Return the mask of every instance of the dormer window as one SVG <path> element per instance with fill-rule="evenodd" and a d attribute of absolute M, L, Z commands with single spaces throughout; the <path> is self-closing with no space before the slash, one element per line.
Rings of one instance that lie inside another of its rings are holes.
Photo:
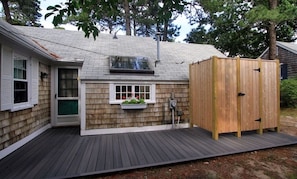
<path fill-rule="evenodd" d="M 151 68 L 149 63 L 149 59 L 145 57 L 139 57 L 141 56 L 133 57 L 114 56 L 111 56 L 110 59 L 110 72 L 113 73 L 137 73 L 150 74 L 154 74 L 154 72 Z"/>

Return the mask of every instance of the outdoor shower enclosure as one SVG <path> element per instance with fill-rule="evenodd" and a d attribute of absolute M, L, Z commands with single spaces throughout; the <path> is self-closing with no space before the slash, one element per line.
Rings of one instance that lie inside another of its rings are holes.
<path fill-rule="evenodd" d="M 234 132 L 240 137 L 242 131 L 249 131 L 256 130 L 261 134 L 264 129 L 274 129 L 279 132 L 280 95 L 279 88 L 280 81 L 279 72 L 279 60 L 246 59 L 234 58 L 223 58 L 213 57 L 205 61 L 194 63 L 189 65 L 190 71 L 190 110 L 191 126 L 196 125 L 209 131 L 212 132 L 212 137 L 217 140 L 220 134 Z"/>

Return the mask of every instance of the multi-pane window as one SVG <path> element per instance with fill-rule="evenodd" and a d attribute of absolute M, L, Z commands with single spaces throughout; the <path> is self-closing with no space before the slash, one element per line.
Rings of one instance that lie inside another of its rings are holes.
<path fill-rule="evenodd" d="M 78 93 L 78 79 L 77 81 L 78 75 L 78 70 L 76 69 L 64 69 L 60 68 L 58 71 L 58 98 L 59 96 L 58 103 L 58 115 L 77 115 L 78 113 L 78 99 L 77 101 Z"/>
<path fill-rule="evenodd" d="M 115 88 L 116 100 L 125 100 L 131 98 L 135 98 L 139 99 L 150 100 L 151 98 L 151 86 L 149 85 L 116 85 Z"/>
<path fill-rule="evenodd" d="M 14 58 L 14 103 L 20 103 L 27 102 L 28 100 L 28 88 L 27 69 L 27 61 L 24 57 L 17 55 Z"/>
<path fill-rule="evenodd" d="M 77 70 L 71 69 L 59 69 L 58 82 L 58 97 L 78 97 L 78 82 L 77 77 L 78 79 L 78 74 Z"/>
<path fill-rule="evenodd" d="M 125 83 L 121 83 L 115 84 L 111 83 L 109 86 L 109 103 L 112 104 L 121 104 L 123 101 L 135 98 L 138 99 L 144 99 L 146 103 L 148 103 L 152 104 L 156 102 L 155 95 L 156 97 L 156 85 L 154 84 L 150 84 L 128 83 L 130 84 Z"/>

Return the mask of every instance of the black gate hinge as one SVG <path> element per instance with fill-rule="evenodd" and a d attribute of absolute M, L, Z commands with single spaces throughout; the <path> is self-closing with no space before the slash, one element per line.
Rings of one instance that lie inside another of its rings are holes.
<path fill-rule="evenodd" d="M 255 69 L 252 70 L 256 71 L 260 72 L 262 70 L 259 68 Z"/>
<path fill-rule="evenodd" d="M 258 119 L 257 119 L 254 121 L 260 122 L 263 120 L 260 118 Z"/>

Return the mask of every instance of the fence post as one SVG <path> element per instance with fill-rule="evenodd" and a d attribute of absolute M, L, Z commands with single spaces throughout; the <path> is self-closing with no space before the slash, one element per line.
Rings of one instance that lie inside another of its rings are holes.
<path fill-rule="evenodd" d="M 193 89 L 192 85 L 193 86 L 192 82 L 193 74 L 192 75 L 193 71 L 193 64 L 189 64 L 189 96 L 190 102 L 189 100 L 190 104 L 189 103 L 190 107 L 189 105 L 190 121 L 190 127 L 193 127 L 193 108 L 192 110 L 193 106 Z"/>
<path fill-rule="evenodd" d="M 213 139 L 218 140 L 218 131 L 217 110 L 217 83 L 217 60 L 218 60 L 216 56 L 212 57 L 212 76 L 213 74 L 212 83 L 212 89 L 213 87 L 212 96 L 212 113 L 213 111 L 212 120 L 212 128 L 213 126 L 212 135 Z"/>
<path fill-rule="evenodd" d="M 276 60 L 276 76 L 277 84 L 276 82 L 277 88 L 276 87 L 277 91 L 277 102 L 276 102 L 278 106 L 277 107 L 277 124 L 276 131 L 279 132 L 280 132 L 280 65 L 279 60 Z"/>
<path fill-rule="evenodd" d="M 263 120 L 266 120 L 264 119 L 263 118 L 263 74 L 262 61 L 259 57 L 258 61 L 258 65 L 260 70 L 259 73 L 259 82 L 258 86 L 259 90 L 259 115 L 260 119 L 259 124 L 259 128 L 258 132 L 259 134 L 263 134 Z"/>
<path fill-rule="evenodd" d="M 241 97 L 237 97 L 237 132 L 236 136 L 239 137 L 241 137 L 241 99 L 242 99 Z M 236 57 L 236 70 L 237 86 L 237 93 L 238 95 L 241 91 L 241 83 L 240 76 L 241 78 L 240 73 L 241 71 L 240 70 L 241 66 L 240 68 L 240 58 L 238 57 Z"/>

